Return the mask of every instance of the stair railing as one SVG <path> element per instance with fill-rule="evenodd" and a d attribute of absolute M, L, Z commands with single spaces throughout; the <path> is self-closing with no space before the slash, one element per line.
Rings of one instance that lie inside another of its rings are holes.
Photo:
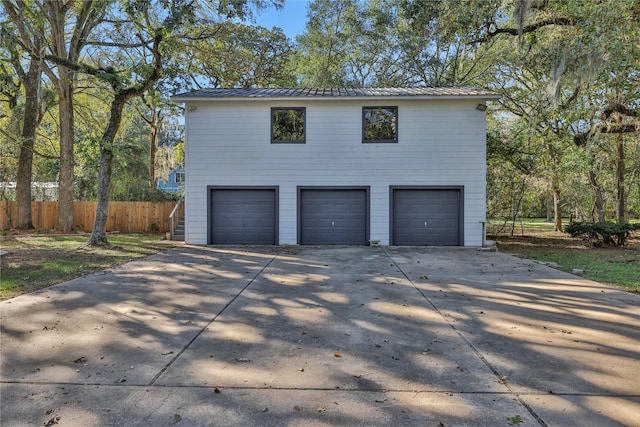
<path fill-rule="evenodd" d="M 174 238 L 176 228 L 179 223 L 184 217 L 185 210 L 184 207 L 184 195 L 177 201 L 176 205 L 170 214 L 169 218 L 170 224 L 170 239 L 173 240 Z"/>

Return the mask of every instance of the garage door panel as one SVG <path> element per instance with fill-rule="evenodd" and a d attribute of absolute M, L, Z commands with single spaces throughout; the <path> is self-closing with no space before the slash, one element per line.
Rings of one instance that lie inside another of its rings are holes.
<path fill-rule="evenodd" d="M 393 194 L 393 245 L 460 245 L 461 194 L 460 190 L 454 189 L 394 189 Z"/>
<path fill-rule="evenodd" d="M 340 245 L 362 245 L 367 243 L 367 194 L 365 189 L 329 189 L 325 190 L 303 189 L 300 193 L 300 244 Z"/>
<path fill-rule="evenodd" d="M 210 244 L 266 244 L 271 245 L 276 243 L 276 191 L 272 189 L 212 189 L 210 210 L 211 222 L 211 233 Z"/>

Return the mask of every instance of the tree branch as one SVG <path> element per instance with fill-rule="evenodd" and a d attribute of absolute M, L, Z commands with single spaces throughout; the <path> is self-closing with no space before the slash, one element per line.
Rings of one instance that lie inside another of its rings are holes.
<path fill-rule="evenodd" d="M 573 93 L 561 107 L 561 109 L 566 110 L 570 105 L 577 97 L 579 93 L 581 88 L 581 84 L 578 84 L 575 89 Z"/>
<path fill-rule="evenodd" d="M 109 67 L 105 68 L 96 68 L 86 64 L 80 64 L 58 56 L 49 54 L 45 54 L 42 59 L 44 59 L 65 67 L 74 71 L 95 76 L 110 83 L 118 78 L 114 74 L 114 70 Z"/>
<path fill-rule="evenodd" d="M 525 26 L 521 29 L 515 28 L 500 28 L 496 27 L 491 30 L 491 25 L 488 28 L 487 35 L 473 41 L 472 43 L 480 43 L 485 42 L 500 34 L 508 34 L 513 36 L 517 36 L 528 33 L 534 32 L 541 28 L 548 26 L 574 26 L 578 23 L 574 18 L 564 17 L 552 17 Z M 493 24 L 495 27 L 495 23 L 491 23 Z"/>
<path fill-rule="evenodd" d="M 600 133 L 610 134 L 621 133 L 629 133 L 640 132 L 640 124 L 631 123 L 631 124 L 610 125 L 606 126 L 602 126 L 599 130 Z"/>
<path fill-rule="evenodd" d="M 602 115 L 602 119 L 605 120 L 609 118 L 613 113 L 618 113 L 625 116 L 630 117 L 638 117 L 639 114 L 637 110 L 631 109 L 620 103 L 615 103 L 617 104 L 612 104 L 606 107 L 603 111 Z"/>
<path fill-rule="evenodd" d="M 588 141 L 598 133 L 607 134 L 618 134 L 640 132 L 640 123 L 633 123 L 629 124 L 607 125 L 602 125 L 591 130 L 590 131 L 574 135 L 573 140 L 576 145 L 581 147 L 586 145 Z"/>
<path fill-rule="evenodd" d="M 142 94 L 152 87 L 162 74 L 162 57 L 159 48 L 163 38 L 162 31 L 157 31 L 153 41 L 153 46 L 151 50 L 154 58 L 153 70 L 150 76 L 146 78 L 142 84 L 135 85 L 126 89 L 121 90 L 117 92 L 116 96 L 123 96 L 127 100 L 131 98 Z"/>
<path fill-rule="evenodd" d="M 106 42 L 94 41 L 85 43 L 87 46 L 110 47 L 114 47 L 126 49 L 129 48 L 138 48 L 146 46 L 152 41 L 150 40 L 148 41 L 144 41 L 137 43 L 126 43 L 110 42 Z"/>

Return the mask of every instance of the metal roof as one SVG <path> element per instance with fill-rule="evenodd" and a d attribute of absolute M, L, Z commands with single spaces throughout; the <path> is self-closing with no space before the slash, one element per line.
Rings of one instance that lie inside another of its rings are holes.
<path fill-rule="evenodd" d="M 494 92 L 468 87 L 415 87 L 413 88 L 220 88 L 202 89 L 177 95 L 172 98 L 176 101 L 227 99 L 284 99 L 317 98 L 329 99 L 334 98 L 398 98 L 407 97 L 430 98 L 457 98 L 498 99 L 499 95 Z"/>

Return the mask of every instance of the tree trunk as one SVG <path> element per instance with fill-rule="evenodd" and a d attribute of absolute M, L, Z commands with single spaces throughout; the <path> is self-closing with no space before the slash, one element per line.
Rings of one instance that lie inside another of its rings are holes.
<path fill-rule="evenodd" d="M 95 219 L 89 243 L 90 246 L 100 246 L 107 245 L 106 228 L 108 209 L 110 198 L 110 188 L 112 171 L 113 149 L 113 142 L 121 124 L 123 108 L 128 99 L 142 94 L 149 89 L 160 78 L 162 70 L 162 58 L 159 51 L 159 46 L 162 40 L 161 32 L 154 37 L 152 52 L 154 57 L 154 71 L 144 83 L 119 91 L 114 83 L 113 87 L 115 95 L 111 103 L 109 121 L 100 142 L 101 157 L 98 184 L 98 200 Z"/>
<path fill-rule="evenodd" d="M 108 216 L 108 212 L 110 197 L 110 188 L 112 172 L 113 150 L 113 143 L 121 122 L 123 109 L 126 99 L 117 95 L 112 102 L 109 122 L 102 137 L 100 144 L 100 150 L 101 156 L 98 183 L 98 200 L 93 228 L 89 243 L 90 246 L 104 246 L 109 244 L 106 234 L 106 227 Z"/>
<path fill-rule="evenodd" d="M 617 192 L 618 196 L 617 217 L 617 222 L 622 224 L 626 222 L 626 204 L 625 181 L 625 162 L 624 151 L 623 136 L 618 134 L 617 141 Z"/>
<path fill-rule="evenodd" d="M 108 217 L 109 197 L 112 169 L 113 152 L 110 147 L 101 146 L 101 153 L 99 174 L 98 187 L 98 200 L 93 228 L 89 243 L 90 246 L 104 246 L 109 244 L 106 235 L 106 225 Z"/>
<path fill-rule="evenodd" d="M 39 96 L 41 72 L 40 61 L 32 57 L 29 70 L 24 76 L 23 85 L 25 89 L 25 105 L 18 168 L 16 188 L 18 217 L 17 224 L 17 229 L 33 229 L 31 201 L 32 197 L 32 175 L 33 153 L 34 144 L 38 125 L 39 109 Z"/>
<path fill-rule="evenodd" d="M 74 225 L 73 212 L 74 184 L 74 129 L 73 96 L 73 85 L 74 71 L 60 67 L 61 76 L 60 81 L 59 103 L 60 125 L 60 158 L 58 212 L 58 230 L 68 232 L 72 230 Z"/>
<path fill-rule="evenodd" d="M 554 231 L 563 231 L 562 216 L 561 198 L 560 187 L 557 179 L 555 178 L 552 186 L 553 194 L 554 216 Z"/>
<path fill-rule="evenodd" d="M 515 199 L 512 201 L 512 205 L 511 220 L 512 218 L 511 234 L 512 238 L 514 236 L 515 228 L 516 221 L 520 211 L 524 197 L 526 186 L 527 178 L 524 174 L 522 177 L 522 184 L 517 197 L 518 197 L 516 201 Z M 514 196 L 515 197 L 515 193 Z"/>
<path fill-rule="evenodd" d="M 605 222 L 604 205 L 604 200 L 601 187 L 598 181 L 597 174 L 593 170 L 589 170 L 589 178 L 592 188 L 594 192 L 595 200 L 595 208 L 598 222 Z"/>
<path fill-rule="evenodd" d="M 553 196 L 551 193 L 547 192 L 545 197 L 546 209 L 546 222 L 553 222 Z"/>
<path fill-rule="evenodd" d="M 149 160 L 149 169 L 150 189 L 152 192 L 155 188 L 155 164 L 156 150 L 159 130 L 157 120 L 157 114 L 154 107 L 152 113 L 150 124 L 150 129 L 151 133 L 150 137 Z"/>

